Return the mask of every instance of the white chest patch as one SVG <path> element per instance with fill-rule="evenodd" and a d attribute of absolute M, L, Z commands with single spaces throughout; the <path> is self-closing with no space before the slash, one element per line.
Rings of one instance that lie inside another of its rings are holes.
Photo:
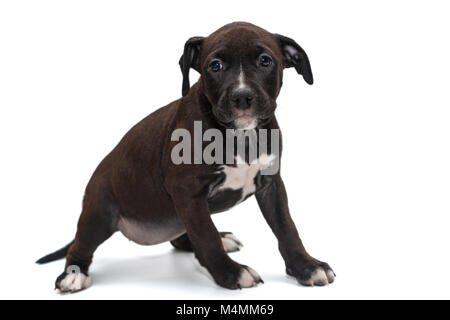
<path fill-rule="evenodd" d="M 225 179 L 224 183 L 220 186 L 219 190 L 224 189 L 229 189 L 236 190 L 243 189 L 241 201 L 244 200 L 246 196 L 250 194 L 255 192 L 256 188 L 254 183 L 254 179 L 260 170 L 264 169 L 269 167 L 273 160 L 275 160 L 276 156 L 271 154 L 272 155 L 263 154 L 257 159 L 248 164 L 241 158 L 239 156 L 235 159 L 237 164 L 235 167 L 231 166 L 223 165 L 223 171 L 225 174 Z"/>

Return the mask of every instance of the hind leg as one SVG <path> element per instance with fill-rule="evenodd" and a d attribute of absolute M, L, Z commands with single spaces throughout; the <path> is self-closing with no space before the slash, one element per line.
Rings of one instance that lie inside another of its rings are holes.
<path fill-rule="evenodd" d="M 85 200 L 83 211 L 79 219 L 77 231 L 75 239 L 67 254 L 65 270 L 56 280 L 55 287 L 62 292 L 74 292 L 82 290 L 86 288 L 91 284 L 91 280 L 88 274 L 88 270 L 91 263 L 93 255 L 98 246 L 110 237 L 116 230 L 114 221 L 116 221 L 113 208 L 110 201 L 103 199 L 92 204 Z"/>
<path fill-rule="evenodd" d="M 232 252 L 239 251 L 243 245 L 239 239 L 234 236 L 231 232 L 220 232 L 221 237 L 223 246 L 226 252 Z M 184 251 L 193 252 L 192 244 L 188 237 L 186 233 L 172 241 L 171 240 L 171 244 L 177 249 Z"/>

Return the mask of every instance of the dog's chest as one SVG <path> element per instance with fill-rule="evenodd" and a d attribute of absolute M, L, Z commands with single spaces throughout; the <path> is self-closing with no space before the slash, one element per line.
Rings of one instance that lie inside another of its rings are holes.
<path fill-rule="evenodd" d="M 236 159 L 235 165 L 222 165 L 218 174 L 220 177 L 220 182 L 211 190 L 210 197 L 210 204 L 212 211 L 223 211 L 243 201 L 255 192 L 257 188 L 256 179 L 261 170 L 267 168 L 276 156 L 264 154 L 250 164 L 239 158 Z"/>

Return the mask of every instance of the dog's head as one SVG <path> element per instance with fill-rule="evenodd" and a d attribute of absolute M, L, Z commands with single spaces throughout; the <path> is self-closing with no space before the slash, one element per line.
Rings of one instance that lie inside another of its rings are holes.
<path fill-rule="evenodd" d="M 274 113 L 276 106 L 276 100 L 282 84 L 282 76 L 284 68 L 294 67 L 309 85 L 313 83 L 313 76 L 308 58 L 304 50 L 293 40 L 287 37 L 270 33 L 263 29 L 248 23 L 239 22 L 226 25 L 207 37 L 193 37 L 186 42 L 180 64 L 183 75 L 182 93 L 184 97 L 189 91 L 189 71 L 191 67 L 201 74 L 200 80 L 203 91 L 212 107 L 212 113 L 217 121 L 224 126 L 239 129 L 252 129 L 270 120 Z"/>

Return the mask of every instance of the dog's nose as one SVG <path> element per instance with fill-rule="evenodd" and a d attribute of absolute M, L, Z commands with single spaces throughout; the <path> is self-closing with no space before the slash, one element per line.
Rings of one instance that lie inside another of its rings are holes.
<path fill-rule="evenodd" d="M 252 90 L 248 89 L 238 89 L 233 91 L 231 98 L 236 108 L 244 110 L 250 107 L 254 99 Z"/>

